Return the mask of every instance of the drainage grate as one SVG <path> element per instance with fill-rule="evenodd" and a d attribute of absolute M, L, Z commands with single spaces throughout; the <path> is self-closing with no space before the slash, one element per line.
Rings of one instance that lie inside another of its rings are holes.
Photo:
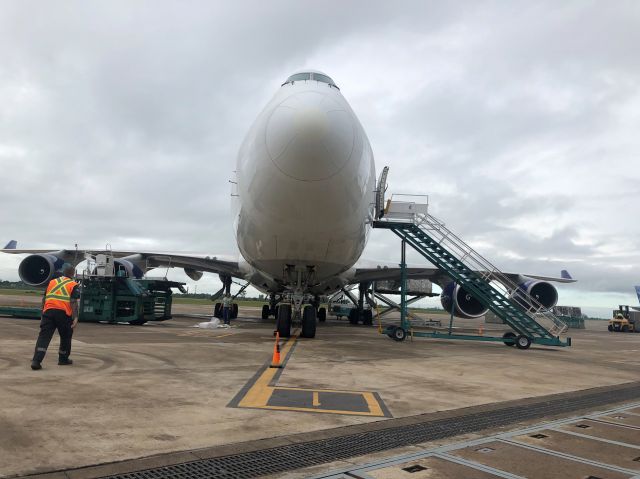
<path fill-rule="evenodd" d="M 372 431 L 353 434 L 327 439 L 289 445 L 235 455 L 201 460 L 107 477 L 110 479 L 140 479 L 191 478 L 247 479 L 270 474 L 275 474 L 397 448 L 513 424 L 524 421 L 562 414 L 569 414 L 584 409 L 637 399 L 640 395 L 640 384 L 628 388 L 603 391 L 576 396 L 551 399 L 542 398 L 538 403 L 507 407 L 477 413 Z"/>

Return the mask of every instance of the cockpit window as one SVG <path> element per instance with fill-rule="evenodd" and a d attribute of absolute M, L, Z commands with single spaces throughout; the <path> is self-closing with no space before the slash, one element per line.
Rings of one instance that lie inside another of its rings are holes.
<path fill-rule="evenodd" d="M 310 73 L 298 73 L 289 77 L 285 83 L 287 83 L 295 81 L 299 81 L 310 80 Z"/>
<path fill-rule="evenodd" d="M 326 83 L 330 85 L 336 86 L 332 79 L 329 77 L 325 75 L 317 73 L 313 73 L 313 79 L 319 81 Z"/>
<path fill-rule="evenodd" d="M 315 80 L 321 82 L 326 83 L 330 86 L 339 89 L 332 79 L 326 75 L 318 73 L 305 72 L 303 73 L 298 73 L 290 76 L 283 84 L 292 83 L 298 81 L 302 81 Z"/>

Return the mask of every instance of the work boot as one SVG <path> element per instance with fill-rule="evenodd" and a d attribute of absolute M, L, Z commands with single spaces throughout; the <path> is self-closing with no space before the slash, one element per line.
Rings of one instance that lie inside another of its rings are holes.
<path fill-rule="evenodd" d="M 73 361 L 71 359 L 67 358 L 59 358 L 58 365 L 72 365 L 73 363 Z"/>
<path fill-rule="evenodd" d="M 31 369 L 34 370 L 38 370 L 42 369 L 41 363 L 37 361 L 33 360 L 31 364 Z"/>

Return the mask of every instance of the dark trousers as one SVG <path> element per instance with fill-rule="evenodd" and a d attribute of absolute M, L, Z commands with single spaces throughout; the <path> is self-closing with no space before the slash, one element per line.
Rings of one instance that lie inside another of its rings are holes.
<path fill-rule="evenodd" d="M 59 360 L 67 360 L 70 354 L 73 331 L 71 327 L 72 323 L 71 317 L 66 315 L 64 311 L 58 310 L 47 310 L 42 316 L 40 326 L 40 330 L 35 349 L 33 360 L 38 362 L 42 362 L 46 354 L 49 345 L 56 329 L 58 330 L 60 338 Z"/>
<path fill-rule="evenodd" d="M 230 308 L 228 307 L 223 307 L 223 320 L 224 324 L 230 324 Z"/>

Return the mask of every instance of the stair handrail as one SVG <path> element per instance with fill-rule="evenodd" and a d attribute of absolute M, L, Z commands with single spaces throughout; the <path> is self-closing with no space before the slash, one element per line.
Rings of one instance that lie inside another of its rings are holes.
<path fill-rule="evenodd" d="M 524 293 L 518 285 L 510 279 L 488 260 L 481 255 L 459 237 L 442 222 L 429 213 L 420 213 L 415 216 L 414 224 L 427 232 L 436 232 L 441 236 L 440 243 L 446 243 L 449 250 L 453 249 L 459 252 L 449 251 L 460 261 L 476 273 L 481 275 L 494 289 L 508 298 L 516 300 L 523 308 L 523 312 L 543 327 L 539 320 L 543 318 L 552 324 L 547 330 L 552 334 L 556 336 L 566 331 L 568 327 L 564 322 L 555 316 L 552 312 L 533 297 Z M 495 280 L 504 288 L 503 292 L 489 281 Z M 527 305 L 531 311 L 527 311 Z"/>

